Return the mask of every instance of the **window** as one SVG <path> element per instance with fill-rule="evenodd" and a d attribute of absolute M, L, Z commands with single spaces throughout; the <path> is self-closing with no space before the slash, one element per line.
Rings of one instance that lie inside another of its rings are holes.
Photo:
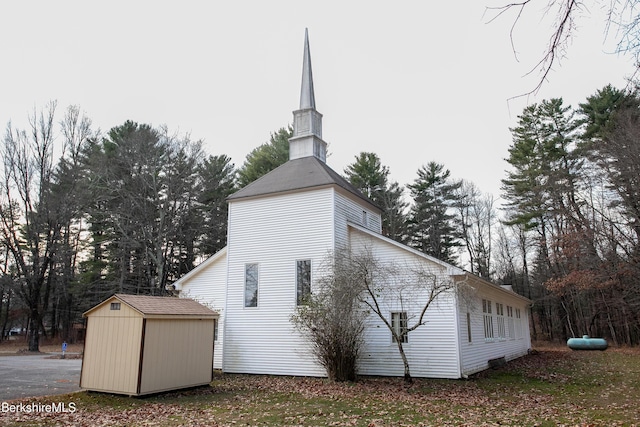
<path fill-rule="evenodd" d="M 392 342 L 397 342 L 395 336 L 400 336 L 403 344 L 408 342 L 407 325 L 407 312 L 391 312 L 391 320 L 392 328 L 395 334 L 392 337 Z"/>
<path fill-rule="evenodd" d="M 121 303 L 117 302 L 112 302 L 110 305 L 110 310 L 120 310 L 121 308 Z"/>
<path fill-rule="evenodd" d="M 513 315 L 513 307 L 509 306 L 507 306 L 507 310 L 508 330 L 508 337 L 511 339 L 515 339 L 515 327 Z"/>
<path fill-rule="evenodd" d="M 214 342 L 217 342 L 218 340 L 218 319 L 214 319 Z"/>
<path fill-rule="evenodd" d="M 498 338 L 502 340 L 504 340 L 506 336 L 505 325 L 504 310 L 504 306 L 500 303 L 496 303 L 497 324 L 498 334 Z"/>
<path fill-rule="evenodd" d="M 257 307 L 258 303 L 258 264 L 245 264 L 245 281 L 244 304 L 245 307 Z"/>
<path fill-rule="evenodd" d="M 521 313 L 519 308 L 516 308 L 515 311 L 516 323 L 515 334 L 517 339 L 523 338 L 522 337 L 522 330 Z"/>
<path fill-rule="evenodd" d="M 472 341 L 472 335 L 471 320 L 471 316 L 469 312 L 466 313 L 467 328 L 468 342 L 471 343 Z"/>
<path fill-rule="evenodd" d="M 298 260 L 296 263 L 296 301 L 297 305 L 305 304 L 311 293 L 311 260 Z"/>
<path fill-rule="evenodd" d="M 483 299 L 482 301 L 483 311 L 483 317 L 484 329 L 485 341 L 493 341 L 494 337 L 493 326 L 493 320 L 492 316 L 491 301 Z"/>

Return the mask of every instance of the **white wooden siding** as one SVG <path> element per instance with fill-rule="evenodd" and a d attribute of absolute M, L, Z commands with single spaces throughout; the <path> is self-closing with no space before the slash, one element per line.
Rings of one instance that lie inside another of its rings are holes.
<path fill-rule="evenodd" d="M 418 262 L 435 272 L 444 280 L 464 275 L 462 270 L 423 255 L 412 249 L 380 236 L 381 219 L 379 213 L 332 186 L 311 190 L 247 199 L 232 200 L 229 207 L 228 245 L 226 254 L 211 261 L 205 268 L 178 282 L 184 296 L 194 298 L 216 309 L 221 309 L 215 364 L 226 372 L 315 376 L 325 376 L 325 372 L 312 357 L 309 344 L 291 327 L 290 316 L 294 313 L 296 300 L 296 260 L 310 259 L 312 264 L 312 293 L 323 263 L 332 250 L 350 246 L 354 249 L 368 246 L 380 260 L 408 265 Z M 529 327 L 529 313 L 527 301 L 479 280 L 471 305 L 455 294 L 442 295 L 428 311 L 426 317 L 427 323 L 409 334 L 409 342 L 404 346 L 413 377 L 459 378 L 487 368 L 489 359 L 500 357 L 511 359 L 527 353 L 530 346 Z M 396 344 L 392 342 L 390 332 L 379 318 L 371 316 L 368 320 L 359 374 L 403 376 L 403 366 Z M 510 319 L 505 319 L 507 340 L 485 343 L 483 328 L 481 298 L 490 299 L 495 306 L 496 301 L 512 307 L 521 310 L 522 336 L 510 341 Z M 244 268 L 247 263 L 257 263 L 259 270 L 258 307 L 244 308 Z M 417 297 L 415 306 L 408 309 L 410 325 L 421 302 Z M 389 312 L 399 310 L 388 297 L 385 302 Z M 472 343 L 468 342 L 467 311 L 471 321 Z M 362 224 L 362 210 L 367 212 L 367 224 Z"/>
<path fill-rule="evenodd" d="M 488 360 L 503 357 L 508 361 L 521 356 L 526 355 L 531 346 L 529 333 L 528 310 L 528 305 L 522 298 L 478 281 L 469 283 L 474 290 L 473 296 L 466 301 L 460 301 L 458 318 L 461 354 L 462 372 L 464 376 L 470 375 L 488 368 Z M 482 307 L 482 299 L 490 300 L 492 305 L 492 311 L 494 334 L 494 339 L 485 339 L 484 325 Z M 507 305 L 514 308 L 514 319 L 513 326 L 517 328 L 518 323 L 515 318 L 515 308 L 521 309 L 521 325 L 522 335 L 511 338 L 509 317 L 507 315 Z M 504 316 L 506 331 L 504 339 L 498 338 L 498 326 L 496 308 L 496 302 L 504 305 Z M 467 325 L 467 311 L 470 315 L 472 336 L 472 341 L 468 342 Z"/>
<path fill-rule="evenodd" d="M 180 290 L 180 297 L 189 298 L 193 299 L 219 313 L 218 326 L 218 338 L 214 345 L 213 365 L 215 369 L 222 369 L 225 315 L 224 310 L 226 295 L 227 261 L 227 251 L 226 248 L 204 261 L 206 265 L 199 269 L 199 270 L 175 283 L 176 289 Z"/>
<path fill-rule="evenodd" d="M 333 188 L 324 188 L 304 192 L 281 194 L 253 199 L 231 201 L 229 208 L 228 282 L 225 315 L 225 343 L 223 351 L 223 370 L 227 372 L 244 373 L 325 376 L 325 371 L 315 361 L 309 351 L 308 343 L 296 333 L 290 321 L 296 305 L 296 260 L 310 259 L 312 271 L 312 291 L 321 265 L 333 248 L 334 227 L 333 218 Z M 244 308 L 244 267 L 245 263 L 257 263 L 259 267 L 258 307 Z"/>
<path fill-rule="evenodd" d="M 438 297 L 427 311 L 425 318 L 426 324 L 409 333 L 408 343 L 403 346 L 409 362 L 412 377 L 460 378 L 460 370 L 458 351 L 458 335 L 454 293 L 451 291 Z M 392 342 L 390 331 L 378 317 L 374 315 L 369 318 L 365 334 L 365 346 L 359 366 L 359 374 L 370 375 L 402 376 L 404 372 L 403 364 L 396 344 Z M 350 227 L 350 242 L 352 251 L 370 250 L 375 257 L 385 263 L 394 263 L 399 266 L 406 266 L 405 271 L 409 274 L 418 265 L 433 272 L 441 280 L 446 281 L 451 280 L 442 266 L 401 247 L 356 229 Z M 427 296 L 426 292 L 411 295 L 412 306 L 402 308 L 409 313 L 409 327 L 415 323 L 420 308 L 424 306 Z M 392 293 L 381 298 L 383 306 L 388 313 L 401 309 Z"/>
<path fill-rule="evenodd" d="M 351 222 L 362 226 L 376 233 L 381 234 L 381 215 L 360 200 L 349 196 L 336 190 L 335 195 L 335 234 L 336 247 L 346 247 L 349 239 L 348 234 L 348 223 Z M 366 212 L 366 223 L 363 223 L 363 211 Z"/>

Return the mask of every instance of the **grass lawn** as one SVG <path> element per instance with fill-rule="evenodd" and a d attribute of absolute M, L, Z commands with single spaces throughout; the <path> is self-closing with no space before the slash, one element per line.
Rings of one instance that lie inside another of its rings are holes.
<path fill-rule="evenodd" d="M 14 404 L 74 404 L 77 411 L 62 413 L 20 413 L 0 412 L 0 426 L 76 425 L 83 426 L 171 426 L 192 425 L 203 426 L 280 425 L 297 426 L 552 426 L 640 426 L 640 349 L 610 349 L 604 352 L 574 352 L 561 348 L 540 348 L 537 353 L 511 362 L 500 368 L 483 372 L 467 380 L 441 380 L 419 379 L 408 389 L 399 378 L 362 378 L 358 383 L 331 383 L 324 379 L 236 375 L 218 375 L 208 387 L 141 398 L 133 398 L 88 392 L 8 402 Z"/>

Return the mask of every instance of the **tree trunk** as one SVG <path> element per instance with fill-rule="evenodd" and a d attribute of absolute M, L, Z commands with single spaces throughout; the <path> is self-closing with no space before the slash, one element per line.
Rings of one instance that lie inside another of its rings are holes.
<path fill-rule="evenodd" d="M 0 293 L 0 313 L 4 313 L 2 321 L 2 327 L 0 333 L 0 341 L 4 340 L 7 336 L 8 332 L 7 329 L 9 316 L 9 312 L 11 307 L 11 292 L 9 291 L 5 292 L 5 287 L 4 285 Z M 6 299 L 4 298 L 6 294 Z M 4 310 L 2 309 L 4 305 Z"/>
<path fill-rule="evenodd" d="M 409 364 L 403 348 L 401 340 L 397 340 L 398 349 L 402 359 L 404 366 L 404 380 L 405 384 L 409 385 L 413 383 L 412 377 L 411 377 Z"/>
<path fill-rule="evenodd" d="M 30 311 L 30 315 L 28 325 L 28 351 L 39 352 L 39 345 L 40 319 L 40 314 L 36 308 L 32 308 Z"/>

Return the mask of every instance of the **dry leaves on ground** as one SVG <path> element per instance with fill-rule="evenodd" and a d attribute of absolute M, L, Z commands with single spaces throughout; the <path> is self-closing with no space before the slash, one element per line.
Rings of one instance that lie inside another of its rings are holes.
<path fill-rule="evenodd" d="M 356 383 L 333 383 L 324 379 L 241 375 L 218 375 L 210 387 L 169 393 L 142 399 L 113 396 L 95 393 L 82 393 L 60 397 L 68 402 L 75 400 L 78 410 L 74 413 L 40 414 L 0 414 L 0 425 L 73 425 L 97 427 L 119 425 L 196 426 L 277 425 L 302 426 L 413 426 L 422 425 L 445 426 L 548 426 L 565 425 L 570 426 L 639 425 L 640 413 L 636 403 L 640 397 L 640 369 L 637 362 L 640 352 L 632 349 L 592 353 L 548 350 L 510 362 L 499 369 L 485 371 L 468 380 L 439 380 L 419 379 L 409 388 L 398 378 L 363 378 Z"/>

